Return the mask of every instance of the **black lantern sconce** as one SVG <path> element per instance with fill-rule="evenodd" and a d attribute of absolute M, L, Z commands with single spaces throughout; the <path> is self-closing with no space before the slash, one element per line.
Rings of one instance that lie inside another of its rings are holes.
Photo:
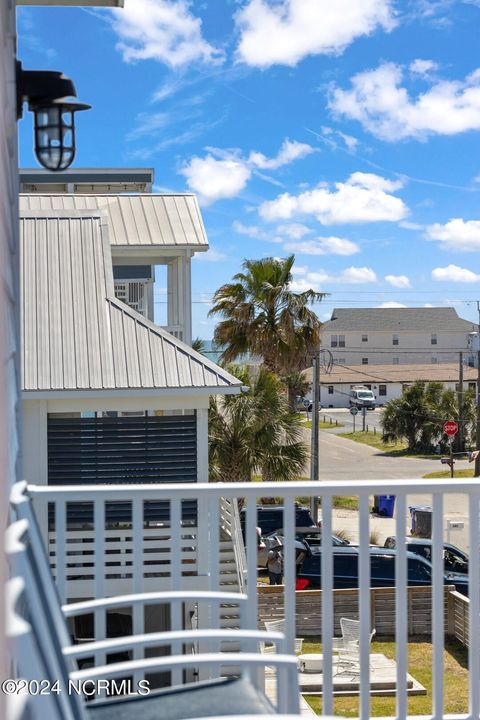
<path fill-rule="evenodd" d="M 35 155 L 42 166 L 51 171 L 59 171 L 67 169 L 71 164 L 75 156 L 75 112 L 91 109 L 90 105 L 75 101 L 76 91 L 73 82 L 58 71 L 27 71 L 22 69 L 21 63 L 17 61 L 17 120 L 23 116 L 23 103 L 27 101 L 29 110 L 34 113 Z"/>

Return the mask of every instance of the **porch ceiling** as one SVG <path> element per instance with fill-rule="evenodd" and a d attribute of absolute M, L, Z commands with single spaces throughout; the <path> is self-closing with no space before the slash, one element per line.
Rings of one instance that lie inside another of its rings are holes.
<path fill-rule="evenodd" d="M 149 390 L 179 391 L 199 389 L 203 391 L 222 392 L 240 391 L 241 383 L 231 375 L 159 327 L 147 320 L 114 297 L 112 268 L 106 214 L 101 212 L 26 212 L 21 218 L 21 258 L 23 361 L 23 391 L 30 392 L 136 390 L 142 394 Z"/>

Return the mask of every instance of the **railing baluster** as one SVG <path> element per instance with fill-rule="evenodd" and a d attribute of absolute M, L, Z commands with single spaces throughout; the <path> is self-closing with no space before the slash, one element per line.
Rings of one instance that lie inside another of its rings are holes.
<path fill-rule="evenodd" d="M 370 589 L 369 512 L 369 495 L 360 495 L 359 510 L 359 536 L 360 541 L 359 548 L 359 608 L 360 630 L 360 720 L 369 720 L 370 714 L 370 636 L 371 630 L 370 607 Z"/>
<path fill-rule="evenodd" d="M 396 496 L 396 539 L 397 537 L 395 564 L 395 630 L 397 671 L 396 676 L 396 711 L 398 720 L 404 720 L 407 716 L 408 709 L 407 698 L 407 658 L 408 650 L 407 617 L 408 606 L 407 595 L 407 560 L 405 539 L 406 535 L 405 521 L 406 517 L 406 495 L 402 493 Z"/>
<path fill-rule="evenodd" d="M 479 494 L 475 493 L 469 497 L 469 627 L 469 662 L 470 682 L 469 686 L 470 706 L 470 716 L 475 719 L 479 718 L 480 712 L 480 656 L 479 652 L 480 646 L 480 565 L 479 561 L 480 555 L 480 536 L 479 527 L 480 517 Z"/>
<path fill-rule="evenodd" d="M 245 532 L 245 536 L 247 551 L 247 589 L 248 593 L 247 608 L 247 627 L 250 629 L 257 629 L 258 618 L 257 595 L 257 535 L 256 531 L 257 523 L 257 513 L 256 498 L 250 496 L 247 504 Z"/>
<path fill-rule="evenodd" d="M 256 496 L 250 495 L 247 502 L 245 530 L 245 541 L 247 553 L 247 605 L 245 613 L 246 621 L 246 627 L 249 629 L 257 629 L 258 623 L 257 573 L 257 556 L 258 552 L 257 543 L 257 507 Z M 249 669 L 248 673 L 251 680 L 256 686 L 260 688 L 264 686 L 264 676 L 260 677 L 258 672 Z M 252 643 L 247 641 L 244 646 L 247 651 L 254 651 Z"/>
<path fill-rule="evenodd" d="M 295 646 L 296 626 L 295 628 L 296 613 L 295 584 L 296 580 L 295 563 L 296 556 L 295 547 L 295 518 L 296 520 L 294 497 L 289 497 L 284 499 L 284 534 L 285 538 L 284 543 L 284 601 L 285 623 L 286 653 L 294 653 Z"/>
<path fill-rule="evenodd" d="M 439 492 L 433 492 L 432 542 L 432 562 L 433 566 L 432 577 L 432 613 L 433 671 L 433 702 L 432 715 L 437 720 L 441 720 L 443 716 L 444 694 L 444 660 L 443 656 L 444 648 L 444 572 L 443 549 L 443 495 Z"/>
<path fill-rule="evenodd" d="M 63 499 L 58 499 L 55 503 L 55 528 L 56 538 L 55 546 L 56 568 L 56 577 L 59 595 L 62 603 L 65 603 L 67 598 L 66 588 L 67 566 L 66 568 L 67 558 L 66 527 L 66 501 Z"/>
<path fill-rule="evenodd" d="M 181 590 L 182 565 L 181 516 L 181 500 L 176 498 L 170 500 L 170 534 L 171 538 L 170 559 L 171 590 Z M 183 629 L 183 617 L 181 617 L 181 607 L 177 602 L 172 607 L 172 630 L 179 630 Z M 172 671 L 172 685 L 180 685 L 183 681 L 183 673 L 181 668 L 174 668 Z M 181 654 L 182 648 L 178 641 L 173 641 L 171 647 L 172 655 Z"/>
<path fill-rule="evenodd" d="M 171 605 L 171 631 L 183 630 L 183 617 L 182 613 L 183 603 L 178 601 L 173 601 Z M 181 667 L 173 667 L 171 671 L 171 681 L 173 686 L 177 686 L 183 684 L 183 671 Z M 180 654 L 181 649 L 182 649 L 178 642 L 172 642 L 171 651 L 172 655 Z"/>
<path fill-rule="evenodd" d="M 332 496 L 323 495 L 322 500 L 322 542 L 321 565 L 320 571 L 321 575 L 321 629 L 323 661 L 322 715 L 333 715 L 333 646 L 334 624 L 333 583 L 332 523 Z"/>
<path fill-rule="evenodd" d="M 170 534 L 171 538 L 170 559 L 171 589 L 176 590 L 181 589 L 182 568 L 181 512 L 181 499 L 172 499 L 170 502 Z"/>
<path fill-rule="evenodd" d="M 140 497 L 135 497 L 132 501 L 132 525 L 131 529 L 132 543 L 132 577 L 133 593 L 139 593 L 143 591 L 144 545 L 144 500 Z M 140 604 L 135 604 L 132 608 L 132 631 L 133 635 L 144 634 L 144 607 Z M 144 658 L 144 651 L 140 648 L 133 648 L 133 659 L 135 660 Z M 140 671 L 134 673 L 133 677 L 134 687 L 143 677 L 143 673 Z"/>
<path fill-rule="evenodd" d="M 220 498 L 212 497 L 208 503 L 208 516 L 210 545 L 209 546 L 209 589 L 213 591 L 219 590 L 220 580 L 220 544 L 221 540 L 220 525 L 220 513 L 219 508 Z M 211 602 L 208 608 L 208 627 L 213 628 L 220 627 L 220 607 L 217 603 Z M 218 666 L 210 668 L 209 676 L 214 677 L 219 671 Z M 210 653 L 215 651 L 215 644 L 212 640 L 209 644 Z M 202 678 L 204 671 L 200 670 Z M 202 612 L 200 607 L 198 613 Z"/>
<path fill-rule="evenodd" d="M 105 559 L 105 517 L 106 507 L 104 499 L 94 499 L 94 598 L 99 599 L 105 597 L 105 574 L 106 570 Z M 107 637 L 106 626 L 106 611 L 102 610 L 96 610 L 94 614 L 94 631 L 96 640 L 103 640 Z M 102 652 L 96 652 L 95 665 L 104 665 L 106 662 L 106 654 Z M 105 697 L 105 690 L 99 690 L 98 697 Z"/>

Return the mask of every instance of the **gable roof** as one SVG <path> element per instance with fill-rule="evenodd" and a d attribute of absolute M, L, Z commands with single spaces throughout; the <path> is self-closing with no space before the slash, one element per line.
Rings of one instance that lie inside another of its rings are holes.
<path fill-rule="evenodd" d="M 468 332 L 476 329 L 473 323 L 458 317 L 457 311 L 453 307 L 433 308 L 335 308 L 332 313 L 331 319 L 322 325 L 322 332 L 365 331 L 388 331 L 437 332 L 460 331 Z"/>
<path fill-rule="evenodd" d="M 194 392 L 196 388 L 218 392 L 240 391 L 241 383 L 237 379 L 118 300 L 114 297 L 111 258 L 105 214 L 72 212 L 22 214 L 21 229 L 23 388 L 26 392 L 92 390 L 169 390 Z"/>
<path fill-rule="evenodd" d="M 20 211 L 54 210 L 69 211 L 76 210 L 107 211 L 109 220 L 109 238 L 112 246 L 125 247 L 136 247 L 189 248 L 198 251 L 208 250 L 208 241 L 199 208 L 196 196 L 192 194 L 110 194 L 102 195 L 74 193 L 70 194 L 52 194 L 32 193 L 19 195 Z"/>

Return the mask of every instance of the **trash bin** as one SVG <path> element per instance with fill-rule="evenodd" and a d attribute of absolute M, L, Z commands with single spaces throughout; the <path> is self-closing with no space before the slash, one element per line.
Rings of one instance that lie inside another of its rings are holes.
<path fill-rule="evenodd" d="M 419 537 L 430 538 L 431 536 L 431 530 L 432 522 L 431 518 L 432 514 L 432 510 L 431 506 L 423 506 L 419 505 L 409 507 L 411 518 L 411 534 Z"/>
<path fill-rule="evenodd" d="M 395 496 L 391 495 L 379 495 L 378 514 L 386 517 L 393 518 L 394 514 Z"/>

